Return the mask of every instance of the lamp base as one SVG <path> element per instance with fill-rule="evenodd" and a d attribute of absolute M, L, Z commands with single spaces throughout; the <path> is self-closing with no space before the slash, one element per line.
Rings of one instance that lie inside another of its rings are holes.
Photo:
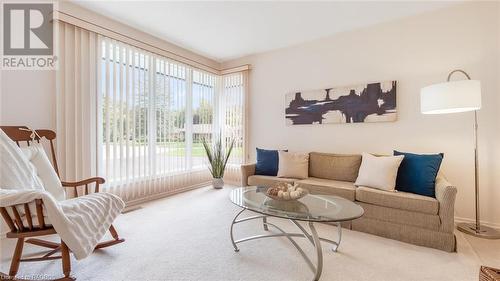
<path fill-rule="evenodd" d="M 459 223 L 456 228 L 460 231 L 477 237 L 489 239 L 500 239 L 500 231 L 496 229 L 490 227 L 484 226 L 480 226 L 479 230 L 476 229 L 476 224 L 474 223 Z"/>

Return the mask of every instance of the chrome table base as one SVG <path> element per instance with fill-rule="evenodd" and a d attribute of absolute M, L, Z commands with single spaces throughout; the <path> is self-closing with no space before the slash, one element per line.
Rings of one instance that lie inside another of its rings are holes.
<path fill-rule="evenodd" d="M 321 241 L 333 244 L 332 251 L 337 252 L 341 239 L 341 233 L 342 229 L 339 222 L 335 223 L 338 231 L 338 240 L 334 241 L 329 239 L 319 237 L 315 228 L 313 222 L 308 222 L 308 224 L 311 234 L 298 222 L 292 219 L 289 219 L 302 233 L 287 233 L 281 228 L 267 221 L 268 216 L 264 215 L 258 215 L 237 219 L 246 209 L 242 209 L 234 218 L 231 224 L 230 231 L 230 236 L 235 252 L 239 251 L 237 244 L 244 242 L 263 238 L 282 237 L 286 237 L 298 251 L 304 259 L 314 275 L 313 281 L 319 280 L 322 273 L 323 261 L 323 255 L 320 241 Z M 269 226 L 274 228 L 280 232 L 278 233 L 251 236 L 237 240 L 234 239 L 233 229 L 235 224 L 256 219 L 262 219 L 263 226 L 264 230 L 269 231 Z M 306 238 L 312 245 L 315 249 L 316 253 L 316 264 L 314 264 L 304 251 L 296 242 L 293 238 L 295 237 L 302 238 Z"/>

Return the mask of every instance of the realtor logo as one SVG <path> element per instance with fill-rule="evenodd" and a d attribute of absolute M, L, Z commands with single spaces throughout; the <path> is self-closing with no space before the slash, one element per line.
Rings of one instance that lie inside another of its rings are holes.
<path fill-rule="evenodd" d="M 6 3 L 3 5 L 4 47 L 4 55 L 18 56 L 49 55 L 53 55 L 53 26 L 52 22 L 53 10 L 53 4 L 49 3 L 21 3 L 10 4 Z"/>
<path fill-rule="evenodd" d="M 38 55 L 45 56 L 53 54 L 53 39 L 52 18 L 53 4 L 47 3 L 25 3 L 21 4 L 3 4 L 3 14 L 4 54 L 9 56 Z"/>
<path fill-rule="evenodd" d="M 55 2 L 22 3 L 18 2 L 14 3 L 3 3 L 2 7 L 3 39 L 3 51 L 1 60 L 0 69 L 5 70 L 52 70 L 57 68 L 57 58 L 54 54 L 54 39 L 57 39 L 54 33 L 53 15 Z"/>

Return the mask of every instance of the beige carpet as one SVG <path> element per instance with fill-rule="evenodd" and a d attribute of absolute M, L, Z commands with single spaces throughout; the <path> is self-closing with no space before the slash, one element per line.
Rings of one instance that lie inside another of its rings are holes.
<path fill-rule="evenodd" d="M 251 281 L 311 280 L 312 274 L 300 256 L 284 237 L 252 241 L 240 244 L 240 252 L 235 253 L 229 239 L 229 228 L 231 220 L 239 209 L 229 201 L 228 195 L 231 188 L 220 190 L 203 188 L 146 204 L 143 208 L 121 215 L 115 223 L 120 235 L 127 239 L 124 244 L 98 251 L 82 261 L 72 260 L 72 274 L 80 280 L 247 280 Z M 344 230 L 343 240 L 338 253 L 330 252 L 328 243 L 324 245 L 324 268 L 321 280 L 454 280 L 477 280 L 478 268 L 482 262 L 473 248 L 462 235 L 458 235 L 459 253 L 451 253 L 415 246 L 359 232 Z M 25 276 L 46 277 L 61 277 L 60 262 L 21 263 L 20 274 Z M 1 239 L 1 271 L 7 273 L 14 242 Z M 236 237 L 264 232 L 257 221 L 237 225 Z M 335 237 L 335 229 L 327 225 L 318 225 L 319 234 L 326 237 Z M 295 230 L 290 222 L 281 220 L 273 221 L 289 230 Z M 40 249 L 30 245 L 25 247 L 28 253 Z M 301 245 L 307 246 L 304 240 Z"/>

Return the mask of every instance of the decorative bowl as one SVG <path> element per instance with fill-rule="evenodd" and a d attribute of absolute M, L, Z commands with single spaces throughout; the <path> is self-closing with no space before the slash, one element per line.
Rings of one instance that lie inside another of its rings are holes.
<path fill-rule="evenodd" d="M 286 184 L 279 184 L 275 186 L 267 189 L 266 192 L 266 196 L 274 200 L 281 201 L 293 201 L 302 198 L 308 194 L 308 191 L 304 189 L 300 188 L 296 185 Z"/>
<path fill-rule="evenodd" d="M 295 201 L 302 198 L 308 194 L 306 193 L 304 193 L 299 196 L 300 197 L 295 198 L 291 198 L 287 199 L 280 197 L 271 195 L 267 193 L 266 192 L 266 196 L 274 200 L 281 201 Z"/>

